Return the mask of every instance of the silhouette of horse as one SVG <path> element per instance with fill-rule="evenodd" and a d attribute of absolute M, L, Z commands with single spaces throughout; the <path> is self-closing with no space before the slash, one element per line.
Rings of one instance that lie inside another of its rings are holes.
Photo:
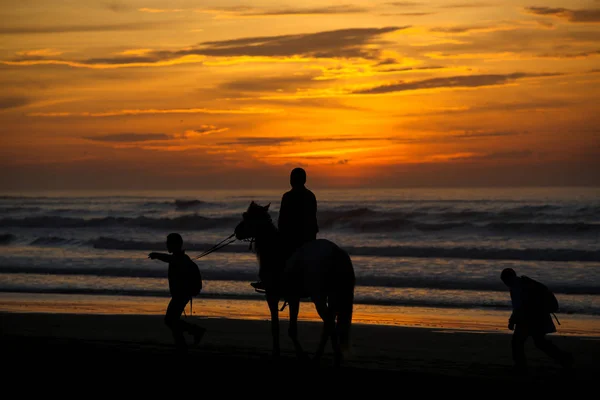
<path fill-rule="evenodd" d="M 260 278 L 264 284 L 266 298 L 271 316 L 271 330 L 273 341 L 272 356 L 280 356 L 279 330 L 279 302 L 282 298 L 289 305 L 290 321 L 288 334 L 293 342 L 296 354 L 301 359 L 307 358 L 297 338 L 297 321 L 301 298 L 310 298 L 323 322 L 323 327 L 320 341 L 313 359 L 317 362 L 323 354 L 329 337 L 331 338 L 335 366 L 341 366 L 342 354 L 349 348 L 349 337 L 352 318 L 354 296 L 355 276 L 353 265 L 348 254 L 334 243 L 325 239 L 318 239 L 304 244 L 286 261 L 282 249 L 285 248 L 279 231 L 273 223 L 268 211 L 269 205 L 261 206 L 253 201 L 243 215 L 243 220 L 235 227 L 235 235 L 238 240 L 252 239 L 254 243 L 260 268 Z"/>

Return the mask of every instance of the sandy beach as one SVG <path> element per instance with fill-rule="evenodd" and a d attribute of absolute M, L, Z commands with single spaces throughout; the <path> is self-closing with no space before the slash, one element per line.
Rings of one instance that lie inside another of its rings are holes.
<path fill-rule="evenodd" d="M 287 320 L 281 322 L 282 358 L 275 361 L 270 355 L 271 347 L 270 322 L 266 319 L 224 318 L 193 315 L 186 318 L 207 328 L 207 333 L 199 345 L 190 349 L 188 356 L 182 360 L 173 355 L 172 339 L 159 314 L 70 313 L 45 310 L 41 312 L 3 311 L 0 315 L 4 363 L 12 366 L 11 371 L 20 371 L 33 365 L 47 377 L 105 375 L 121 380 L 133 372 L 160 379 L 195 376 L 203 381 L 231 376 L 253 380 L 261 378 L 250 378 L 262 372 L 285 380 L 287 374 L 293 373 L 305 377 L 320 376 L 326 381 L 325 376 L 332 372 L 341 377 L 376 383 L 381 387 L 397 385 L 399 379 L 410 387 L 426 382 L 453 386 L 516 383 L 549 383 L 553 385 L 576 384 L 578 389 L 594 382 L 600 372 L 597 362 L 600 352 L 600 341 L 598 337 L 575 336 L 555 334 L 551 338 L 557 345 L 573 353 L 576 361 L 569 372 L 556 365 L 528 341 L 526 349 L 531 369 L 529 377 L 514 377 L 511 372 L 510 335 L 505 332 L 394 326 L 354 323 L 352 329 L 352 349 L 341 369 L 334 370 L 329 346 L 321 363 L 297 361 L 291 342 L 287 337 Z M 301 342 L 309 356 L 314 353 L 321 329 L 320 322 L 305 320 L 299 325 Z"/>

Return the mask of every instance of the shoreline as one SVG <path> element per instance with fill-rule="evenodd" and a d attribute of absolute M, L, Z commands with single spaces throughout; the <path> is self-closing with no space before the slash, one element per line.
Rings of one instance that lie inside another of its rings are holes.
<path fill-rule="evenodd" d="M 510 334 L 506 326 L 510 312 L 486 309 L 437 308 L 414 306 L 391 306 L 354 304 L 353 325 L 364 325 L 436 329 L 446 331 Z M 163 315 L 170 298 L 102 295 L 37 294 L 0 292 L 0 312 L 11 313 L 87 314 L 94 315 Z M 262 321 L 271 320 L 265 300 L 214 299 L 198 297 L 193 300 L 191 315 L 189 303 L 184 314 L 196 318 L 205 318 Z M 554 336 L 570 336 L 595 338 L 600 339 L 600 317 L 584 315 L 571 315 L 558 313 L 561 325 L 557 325 L 558 332 Z M 311 301 L 301 303 L 299 321 L 304 322 L 321 322 Z M 287 320 L 289 314 L 287 309 L 280 313 L 280 320 Z"/>

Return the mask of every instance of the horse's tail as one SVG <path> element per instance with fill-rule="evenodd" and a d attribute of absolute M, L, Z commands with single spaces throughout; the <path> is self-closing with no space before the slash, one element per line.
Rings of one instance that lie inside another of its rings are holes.
<path fill-rule="evenodd" d="M 352 321 L 355 281 L 355 275 L 353 265 L 348 253 L 339 248 L 336 255 L 337 287 L 337 302 L 336 300 L 337 308 L 336 329 L 340 345 L 343 351 L 349 350 L 350 344 L 350 330 Z"/>

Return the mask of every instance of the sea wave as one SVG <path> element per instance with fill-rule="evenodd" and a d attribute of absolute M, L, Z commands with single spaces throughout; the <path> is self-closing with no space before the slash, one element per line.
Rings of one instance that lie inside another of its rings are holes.
<path fill-rule="evenodd" d="M 86 219 L 82 218 L 49 216 L 29 217 L 17 219 L 18 218 L 8 218 L 0 219 L 0 225 L 7 227 L 38 228 L 53 228 L 57 229 L 68 228 L 91 228 L 114 227 L 139 227 L 151 229 L 192 230 L 202 230 L 229 226 L 233 228 L 239 221 L 239 217 L 206 217 L 196 214 L 171 218 L 129 217 L 112 217 L 94 218 Z"/>
<path fill-rule="evenodd" d="M 398 257 L 439 258 L 450 258 L 496 260 L 548 261 L 567 261 L 596 262 L 600 261 L 600 250 L 583 250 L 550 248 L 530 249 L 484 248 L 455 247 L 399 246 L 379 247 L 369 246 L 345 246 L 344 248 L 350 255 L 363 256 Z M 150 250 L 164 247 L 163 242 L 143 242 L 122 240 L 102 237 L 90 242 L 95 248 L 126 250 Z M 238 253 L 244 253 L 248 251 L 248 245 L 232 244 L 219 250 L 219 252 Z M 213 244 L 205 243 L 190 243 L 185 246 L 190 251 L 203 251 L 213 246 Z"/>
<path fill-rule="evenodd" d="M 481 232 L 541 235 L 563 235 L 596 234 L 600 233 L 600 223 L 574 221 L 570 222 L 520 221 L 490 222 L 473 222 L 457 220 L 449 222 L 445 221 L 423 221 L 408 215 L 400 216 L 396 213 L 382 213 L 367 209 L 355 209 L 350 211 L 340 212 L 329 212 L 319 218 L 319 226 L 322 231 L 345 231 L 377 233 L 410 232 L 410 231 L 425 232 L 435 231 L 440 232 L 457 230 L 476 233 Z M 171 217 L 112 217 L 86 218 L 55 216 L 34 216 L 22 218 L 0 218 L 0 226 L 27 228 L 93 228 L 116 227 L 136 227 L 159 230 L 167 229 L 188 231 L 212 229 L 233 229 L 240 219 L 238 213 L 213 217 L 208 217 L 195 213 Z"/>
<path fill-rule="evenodd" d="M 42 210 L 42 208 L 40 207 L 26 206 L 11 206 L 9 207 L 0 207 L 0 214 L 11 214 L 15 213 L 34 212 L 38 212 Z"/>
<path fill-rule="evenodd" d="M 533 261 L 570 261 L 593 262 L 600 261 L 600 250 L 589 250 L 542 248 L 519 249 L 501 248 L 482 248 L 460 247 L 428 247 L 406 246 L 376 247 L 366 247 L 353 247 L 345 249 L 352 255 L 371 256 L 402 257 L 443 258 L 477 259 L 486 260 L 510 260 Z"/>
<path fill-rule="evenodd" d="M 45 237 L 40 237 L 33 240 L 30 244 L 34 246 L 57 246 L 80 243 L 80 241 L 73 239 L 69 239 L 60 237 L 52 236 Z"/>
<path fill-rule="evenodd" d="M 473 247 L 413 246 L 341 246 L 352 256 L 389 257 L 430 258 L 443 258 L 493 260 L 540 261 L 571 262 L 600 262 L 600 250 L 591 250 L 559 248 L 507 248 Z M 104 237 L 86 240 L 53 236 L 42 236 L 30 241 L 29 246 L 52 246 L 56 247 L 77 245 L 78 246 L 88 246 L 96 249 L 142 251 L 151 251 L 164 248 L 164 242 L 132 240 Z M 219 249 L 219 253 L 248 253 L 248 246 L 247 242 L 233 241 L 230 244 Z M 194 252 L 203 252 L 213 247 L 216 243 L 202 243 L 186 242 L 186 249 L 192 257 Z M 2 234 L 0 238 L 0 244 L 8 245 L 16 241 L 16 236 L 11 234 Z"/>
<path fill-rule="evenodd" d="M 357 287 L 405 288 L 418 289 L 435 289 L 473 291 L 506 291 L 506 287 L 498 280 L 491 281 L 484 278 L 479 279 L 469 278 L 462 279 L 454 277 L 438 278 L 395 276 L 378 276 L 366 274 L 357 274 L 356 279 Z M 86 276 L 142 278 L 165 278 L 165 270 L 161 268 L 105 267 L 94 267 L 90 266 L 80 267 L 40 266 L 0 266 L 0 273 L 23 274 L 79 275 Z M 228 281 L 244 281 L 249 282 L 256 280 L 256 271 L 239 268 L 218 269 L 203 267 L 202 272 L 203 280 Z M 581 295 L 600 295 L 600 286 L 589 284 L 562 282 L 547 285 L 557 294 Z"/>
<path fill-rule="evenodd" d="M 220 203 L 209 202 L 196 199 L 176 199 L 174 202 L 176 210 L 185 210 L 201 208 L 207 207 L 211 207 L 220 206 Z"/>

